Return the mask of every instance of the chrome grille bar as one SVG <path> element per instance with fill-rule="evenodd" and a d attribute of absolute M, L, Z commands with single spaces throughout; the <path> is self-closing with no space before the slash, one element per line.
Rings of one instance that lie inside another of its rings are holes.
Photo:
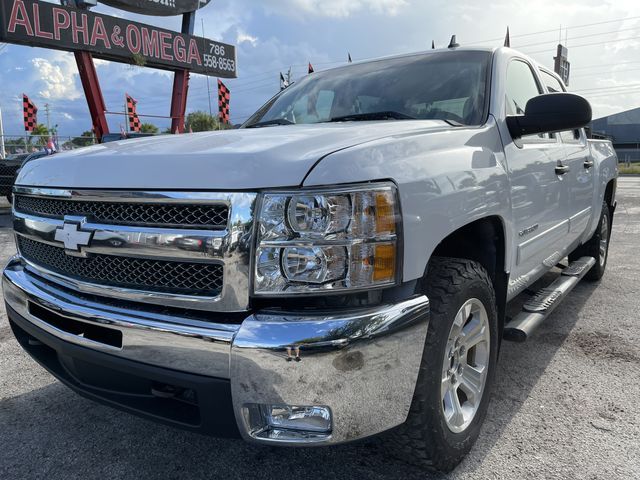
<path fill-rule="evenodd" d="M 16 195 L 14 199 L 14 206 L 17 212 L 31 215 L 62 219 L 65 215 L 84 216 L 97 223 L 123 225 L 137 225 L 166 228 L 221 229 L 226 228 L 228 219 L 228 206 L 224 204 L 182 204 L 172 203 L 166 204 L 138 202 L 139 203 L 102 202 L 82 200 L 72 200 L 21 195 Z"/>
<path fill-rule="evenodd" d="M 181 262 L 97 254 L 82 257 L 67 255 L 63 247 L 46 244 L 18 235 L 18 248 L 22 256 L 31 263 L 42 266 L 62 276 L 67 276 L 76 280 L 125 288 L 140 289 L 189 295 L 218 296 L 222 289 L 223 278 L 222 266 L 218 264 Z"/>
<path fill-rule="evenodd" d="M 84 265 L 79 259 L 72 260 L 74 269 L 67 271 L 59 266 L 68 263 L 59 261 L 53 266 L 46 261 L 48 257 L 36 258 L 23 252 L 23 261 L 29 269 L 47 279 L 82 292 L 139 302 L 210 311 L 230 312 L 247 310 L 249 301 L 250 250 L 253 236 L 253 212 L 257 195 L 253 193 L 213 192 L 80 191 L 76 190 L 33 188 L 19 186 L 14 189 L 14 193 L 32 199 L 36 205 L 46 204 L 52 200 L 61 199 L 56 205 L 55 215 L 25 213 L 14 206 L 14 227 L 19 245 L 23 239 L 55 250 L 71 257 L 94 257 L 111 255 L 119 266 L 103 275 L 84 275 L 77 269 Z M 144 226 L 132 218 L 132 224 L 94 222 L 90 216 L 79 217 L 84 202 L 122 205 L 125 212 L 129 203 L 144 207 L 139 211 L 145 212 L 146 206 L 201 207 L 223 207 L 227 211 L 224 227 L 194 228 L 177 227 L 172 220 L 166 225 Z M 164 288 L 165 285 L 189 285 L 189 278 L 181 278 L 175 282 L 163 282 L 170 277 L 158 278 L 157 284 L 111 281 L 110 274 L 117 278 L 129 277 L 117 274 L 117 268 L 132 268 L 132 263 L 156 267 L 158 262 L 186 265 L 168 273 L 184 277 L 197 276 L 203 271 L 217 268 L 221 273 L 220 289 L 199 292 L 189 288 Z M 77 250 L 65 250 L 63 243 L 55 234 L 71 222 L 84 232 L 91 232 L 90 241 L 79 246 Z M 72 207 L 68 213 L 59 209 L 66 204 Z"/>

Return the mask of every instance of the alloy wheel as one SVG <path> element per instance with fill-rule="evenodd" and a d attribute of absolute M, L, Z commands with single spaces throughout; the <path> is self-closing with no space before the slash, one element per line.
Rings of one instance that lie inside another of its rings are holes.
<path fill-rule="evenodd" d="M 443 361 L 441 388 L 442 407 L 446 423 L 451 432 L 458 433 L 464 431 L 472 422 L 482 401 L 490 360 L 490 331 L 487 311 L 480 300 L 473 298 L 466 301 L 456 314 L 448 338 Z"/>

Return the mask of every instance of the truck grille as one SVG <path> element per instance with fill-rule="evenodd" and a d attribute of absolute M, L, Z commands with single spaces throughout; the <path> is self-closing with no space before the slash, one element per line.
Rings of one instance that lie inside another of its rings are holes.
<path fill-rule="evenodd" d="M 66 215 L 83 216 L 96 223 L 153 226 L 160 226 L 166 228 L 179 228 L 222 229 L 226 228 L 229 214 L 228 206 L 223 204 L 178 204 L 102 202 L 70 200 L 17 195 L 15 199 L 15 207 L 17 211 L 27 214 L 61 219 Z"/>
<path fill-rule="evenodd" d="M 185 295 L 206 296 L 220 296 L 223 283 L 223 267 L 217 264 L 177 262 L 93 254 L 85 258 L 68 256 L 62 248 L 35 241 L 18 235 L 18 248 L 23 257 L 34 264 L 61 275 L 78 280 L 97 284 L 148 291 L 168 292 Z"/>

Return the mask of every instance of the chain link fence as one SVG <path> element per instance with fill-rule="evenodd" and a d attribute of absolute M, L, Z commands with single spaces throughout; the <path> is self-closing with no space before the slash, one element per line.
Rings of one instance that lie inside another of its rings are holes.
<path fill-rule="evenodd" d="M 6 156 L 14 154 L 26 153 L 30 153 L 43 150 L 52 139 L 54 143 L 57 151 L 64 151 L 92 145 L 98 143 L 94 136 L 61 136 L 17 135 L 4 135 L 0 137 L 0 156 Z"/>

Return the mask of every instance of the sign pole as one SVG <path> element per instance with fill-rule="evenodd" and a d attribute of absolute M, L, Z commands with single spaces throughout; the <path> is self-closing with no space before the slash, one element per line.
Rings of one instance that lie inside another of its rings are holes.
<path fill-rule="evenodd" d="M 100 143 L 103 135 L 109 133 L 108 125 L 105 113 L 107 109 L 101 90 L 99 81 L 91 53 L 84 51 L 75 51 L 74 54 L 81 81 L 91 116 L 94 134 Z M 86 5 L 79 1 L 73 1 L 78 9 L 86 9 Z"/>
<path fill-rule="evenodd" d="M 185 126 L 185 115 L 187 99 L 189 78 L 189 70 L 184 69 L 175 70 L 170 112 L 171 120 L 171 133 L 183 133 Z M 195 20 L 195 11 L 191 12 L 185 13 L 183 15 L 181 32 L 184 34 L 193 35 Z"/>
<path fill-rule="evenodd" d="M 88 52 L 76 51 L 74 53 L 81 81 L 91 116 L 94 132 L 99 142 L 103 135 L 109 133 L 109 129 L 105 113 L 107 109 L 101 90 L 92 55 Z"/>

